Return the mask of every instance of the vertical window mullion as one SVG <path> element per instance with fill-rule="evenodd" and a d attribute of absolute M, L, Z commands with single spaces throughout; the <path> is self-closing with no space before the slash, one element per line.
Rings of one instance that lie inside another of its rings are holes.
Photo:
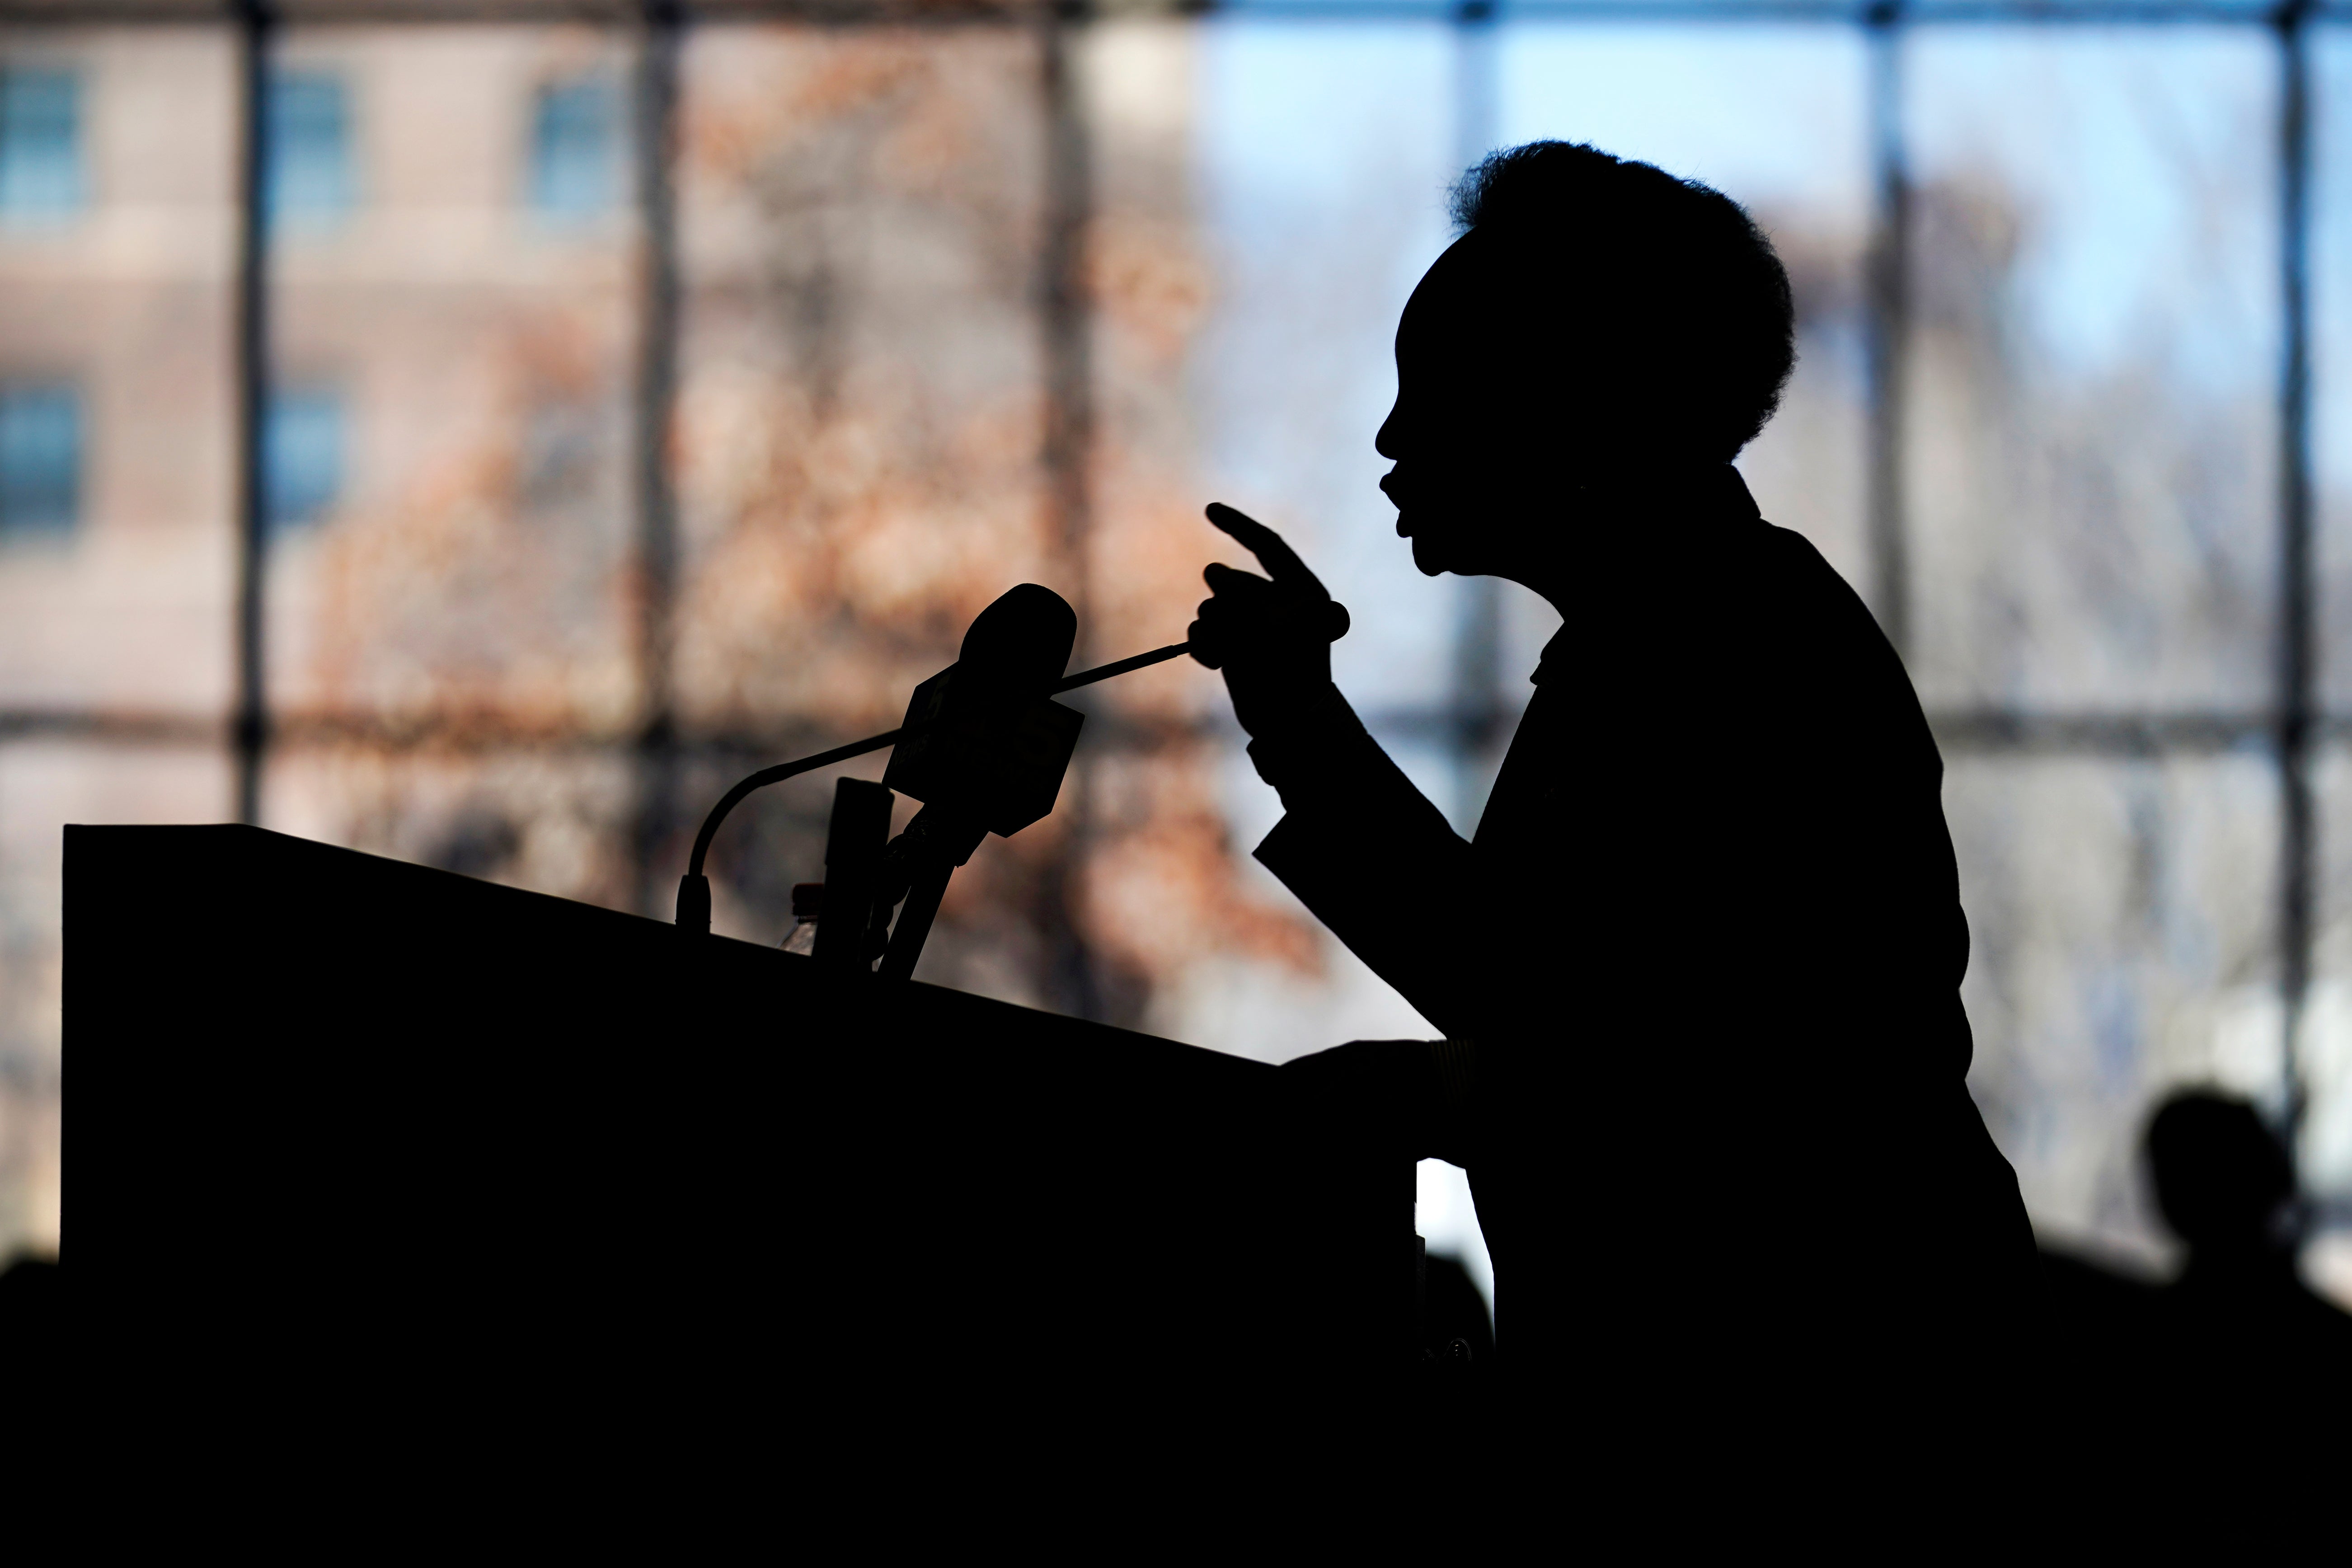
<path fill-rule="evenodd" d="M 642 20 L 632 122 L 643 268 L 635 479 L 639 589 L 636 647 L 641 694 L 636 748 L 636 809 L 633 847 L 635 899 L 647 912 L 662 915 L 664 868 L 656 865 L 669 835 L 677 788 L 678 748 L 670 688 L 674 605 L 677 568 L 675 492 L 668 461 L 678 359 L 679 264 L 677 247 L 674 168 L 683 21 L 668 0 L 652 0 Z"/>
<path fill-rule="evenodd" d="M 269 720 L 263 663 L 268 508 L 267 476 L 268 280 L 269 142 L 268 58 L 274 28 L 260 0 L 246 0 L 237 12 L 239 47 L 238 245 L 235 316 L 236 487 L 236 710 L 233 721 L 237 819 L 257 825 Z"/>
<path fill-rule="evenodd" d="M 2280 68 L 2279 161 L 2282 340 L 2280 397 L 2280 647 L 2277 743 L 2282 794 L 2281 897 L 2280 921 L 2284 1120 L 2292 1149 L 2304 1107 L 2304 1082 L 2295 1050 L 2312 959 L 2315 858 L 2315 806 L 2309 774 L 2314 675 L 2317 655 L 2312 452 L 2310 435 L 2310 361 L 2307 266 L 2311 163 L 2307 0 L 2293 0 L 2276 16 Z"/>
<path fill-rule="evenodd" d="M 1873 199 L 1866 310 L 1867 353 L 1866 517 L 1871 552 L 1871 605 L 1888 641 L 1907 662 L 1910 655 L 1907 546 L 1904 511 L 1903 395 L 1909 308 L 1908 267 L 1909 174 L 1904 132 L 1906 103 L 1902 63 L 1906 24 L 1899 0 L 1883 0 L 1866 14 L 1866 95 Z"/>

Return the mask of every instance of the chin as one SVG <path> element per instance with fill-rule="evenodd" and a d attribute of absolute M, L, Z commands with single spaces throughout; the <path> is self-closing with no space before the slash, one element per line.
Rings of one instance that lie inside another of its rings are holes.
<path fill-rule="evenodd" d="M 1463 550 L 1459 538 L 1430 538 L 1427 533 L 1413 533 L 1413 564 L 1421 567 L 1421 576 L 1443 576 L 1450 572 L 1455 576 L 1481 576 L 1487 569 L 1474 559 L 1470 550 Z"/>

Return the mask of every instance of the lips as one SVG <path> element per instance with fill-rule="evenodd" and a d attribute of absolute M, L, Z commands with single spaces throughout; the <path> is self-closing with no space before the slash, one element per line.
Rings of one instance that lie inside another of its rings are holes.
<path fill-rule="evenodd" d="M 1378 481 L 1380 488 L 1399 511 L 1397 529 L 1399 538 L 1411 537 L 1405 520 L 1405 507 L 1399 482 L 1399 468 L 1393 468 Z"/>

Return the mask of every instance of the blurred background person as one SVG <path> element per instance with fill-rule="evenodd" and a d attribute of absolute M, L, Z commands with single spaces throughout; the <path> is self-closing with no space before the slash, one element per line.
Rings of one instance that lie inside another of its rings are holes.
<path fill-rule="evenodd" d="M 2189 1402 L 2238 1404 L 2314 1424 L 2339 1424 L 2352 1408 L 2352 1315 L 2317 1296 L 2297 1275 L 2297 1253 L 2308 1216 L 2287 1152 L 2252 1103 L 2240 1097 L 2194 1089 L 2167 1098 L 2148 1123 L 2145 1142 L 2148 1173 L 2164 1222 L 2187 1249 L 2182 1269 L 2153 1303 L 2150 1372 Z"/>
<path fill-rule="evenodd" d="M 2169 1280 L 2076 1252 L 2046 1247 L 2041 1262 L 2041 1324 L 2030 1352 L 2044 1412 L 2033 1433 L 2043 1461 L 2124 1487 L 2158 1472 L 2209 1485 L 2227 1477 L 2286 1483 L 2305 1466 L 2345 1452 L 2344 1411 L 2352 1408 L 2352 1315 L 2315 1292 L 2297 1274 L 2309 1209 L 2281 1140 L 2250 1100 L 2202 1087 L 2168 1094 L 2147 1121 L 2141 1145 L 2144 1179 L 2183 1257 Z"/>

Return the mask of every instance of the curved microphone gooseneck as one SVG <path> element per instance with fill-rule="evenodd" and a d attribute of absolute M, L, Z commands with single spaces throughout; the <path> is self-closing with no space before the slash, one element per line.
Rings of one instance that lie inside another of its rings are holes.
<path fill-rule="evenodd" d="M 688 872 L 681 879 L 676 918 L 677 926 L 698 934 L 709 933 L 711 910 L 709 887 L 704 870 L 709 847 L 720 825 L 738 804 L 754 791 L 793 777 L 888 747 L 924 731 L 926 724 L 904 726 L 813 755 L 764 768 L 746 776 L 726 793 L 705 817 L 693 846 Z M 1055 695 L 1174 658 L 1191 650 L 1189 641 L 1168 646 L 1066 677 L 1051 689 Z"/>

